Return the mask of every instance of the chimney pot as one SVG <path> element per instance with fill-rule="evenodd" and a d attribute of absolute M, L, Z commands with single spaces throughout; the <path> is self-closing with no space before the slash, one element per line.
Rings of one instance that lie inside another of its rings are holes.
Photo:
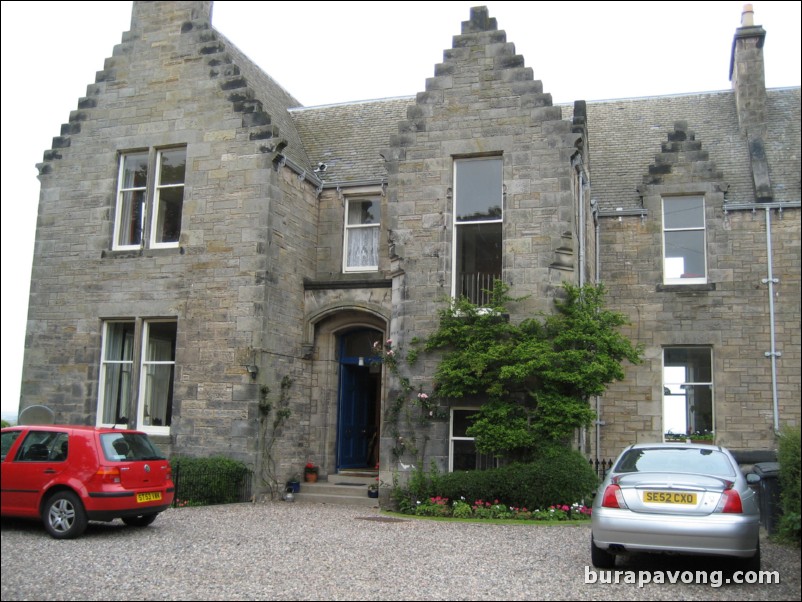
<path fill-rule="evenodd" d="M 754 27 L 754 13 L 752 4 L 745 4 L 743 8 L 741 22 L 741 27 Z"/>

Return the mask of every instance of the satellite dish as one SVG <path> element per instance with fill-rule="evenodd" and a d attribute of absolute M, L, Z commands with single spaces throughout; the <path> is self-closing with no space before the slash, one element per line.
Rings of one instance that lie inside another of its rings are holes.
<path fill-rule="evenodd" d="M 41 425 L 54 424 L 55 420 L 55 413 L 49 408 L 43 405 L 34 405 L 26 408 L 20 413 L 17 421 L 19 425 Z"/>

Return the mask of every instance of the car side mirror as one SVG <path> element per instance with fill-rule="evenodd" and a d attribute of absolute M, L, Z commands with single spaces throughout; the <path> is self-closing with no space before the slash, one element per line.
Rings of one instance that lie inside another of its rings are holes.
<path fill-rule="evenodd" d="M 751 485 L 755 485 L 761 481 L 761 476 L 755 473 L 748 473 L 746 476 L 747 484 Z"/>

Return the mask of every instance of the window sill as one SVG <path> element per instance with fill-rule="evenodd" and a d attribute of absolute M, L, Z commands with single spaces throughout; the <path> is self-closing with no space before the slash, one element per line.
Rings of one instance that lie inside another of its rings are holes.
<path fill-rule="evenodd" d="M 344 275 L 326 280 L 304 280 L 304 290 L 345 289 L 372 288 L 392 288 L 392 280 L 385 278 L 383 274 L 363 274 L 352 274 Z"/>
<path fill-rule="evenodd" d="M 689 293 L 711 292 L 716 290 L 716 283 L 704 283 L 702 284 L 658 284 L 656 287 L 656 292 L 666 292 Z"/>
<path fill-rule="evenodd" d="M 175 255 L 181 255 L 185 254 L 185 247 L 170 247 L 168 248 L 159 248 L 128 250 L 103 250 L 101 253 L 101 258 L 124 259 L 143 257 L 155 257 Z"/>

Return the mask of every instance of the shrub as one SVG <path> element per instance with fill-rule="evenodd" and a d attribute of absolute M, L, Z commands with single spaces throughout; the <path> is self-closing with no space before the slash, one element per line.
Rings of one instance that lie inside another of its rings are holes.
<path fill-rule="evenodd" d="M 244 463 L 221 456 L 207 458 L 177 457 L 170 460 L 176 487 L 176 506 L 184 506 L 211 505 L 247 501 L 250 496 L 251 471 Z"/>
<path fill-rule="evenodd" d="M 598 483 L 597 476 L 587 461 L 579 452 L 561 447 L 550 447 L 541 450 L 535 462 L 510 464 L 497 469 L 478 471 L 461 471 L 441 475 L 433 468 L 427 473 L 421 470 L 415 470 L 405 488 L 395 488 L 394 496 L 400 512 L 416 513 L 420 503 L 429 504 L 432 499 L 460 500 L 472 506 L 473 516 L 479 518 L 504 518 L 509 514 L 509 508 L 526 509 L 530 512 L 539 509 L 548 511 L 552 506 L 573 508 L 575 504 L 589 500 Z M 460 513 L 467 513 L 460 505 Z M 423 512 L 431 512 L 428 507 Z"/>
<path fill-rule="evenodd" d="M 587 461 L 579 452 L 559 447 L 542 449 L 535 461 L 527 463 L 513 463 L 494 470 L 455 472 L 439 477 L 439 486 L 433 494 L 453 499 L 480 500 L 502 500 L 508 505 L 530 509 L 547 508 L 553 505 L 570 505 L 590 499 L 598 483 L 597 477 Z"/>
<path fill-rule="evenodd" d="M 800 464 L 802 460 L 800 428 L 785 428 L 780 436 L 778 458 L 780 466 L 780 472 L 779 476 L 781 496 L 780 502 L 782 513 L 779 524 L 779 534 L 782 539 L 793 541 L 800 546 L 800 524 L 801 520 L 800 501 Z"/>
<path fill-rule="evenodd" d="M 471 507 L 466 501 L 459 500 L 454 503 L 452 509 L 452 516 L 455 518 L 464 518 L 462 519 L 470 518 L 474 515 Z"/>

